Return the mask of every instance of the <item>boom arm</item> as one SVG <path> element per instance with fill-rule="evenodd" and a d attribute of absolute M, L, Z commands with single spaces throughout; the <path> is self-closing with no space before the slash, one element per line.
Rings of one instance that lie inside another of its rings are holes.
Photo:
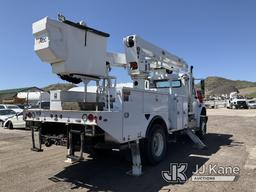
<path fill-rule="evenodd" d="M 124 37 L 125 50 L 127 62 L 131 65 L 131 69 L 130 74 L 132 75 L 147 74 L 152 71 L 150 70 L 159 69 L 166 69 L 172 71 L 186 71 L 188 70 L 188 66 L 184 60 L 172 54 L 167 51 L 152 44 L 147 41 L 136 35 L 132 35 L 125 38 Z M 137 68 L 133 67 L 137 62 Z"/>
<path fill-rule="evenodd" d="M 125 49 L 126 59 L 129 66 L 129 72 L 134 82 L 134 87 L 142 89 L 149 89 L 149 79 L 155 79 L 153 78 L 162 79 L 168 79 L 170 74 L 174 71 L 177 73 L 180 72 L 188 72 L 188 66 L 184 60 L 172 54 L 167 51 L 152 44 L 147 41 L 136 35 L 131 35 L 124 38 Z"/>

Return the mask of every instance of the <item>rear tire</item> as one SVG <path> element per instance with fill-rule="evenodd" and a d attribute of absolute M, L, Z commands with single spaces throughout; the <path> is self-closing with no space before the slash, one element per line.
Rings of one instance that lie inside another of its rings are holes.
<path fill-rule="evenodd" d="M 9 130 L 10 129 L 13 129 L 13 125 L 12 122 L 9 122 L 7 126 Z"/>
<path fill-rule="evenodd" d="M 145 139 L 142 145 L 142 156 L 143 160 L 152 165 L 155 165 L 162 161 L 166 155 L 167 149 L 167 139 L 166 132 L 161 124 L 153 124 L 149 131 L 148 137 Z"/>

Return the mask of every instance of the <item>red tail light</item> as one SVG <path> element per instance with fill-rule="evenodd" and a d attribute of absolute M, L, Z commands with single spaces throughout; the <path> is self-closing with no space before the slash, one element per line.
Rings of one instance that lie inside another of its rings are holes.
<path fill-rule="evenodd" d="M 137 62 L 130 62 L 130 69 L 134 70 L 138 69 L 138 65 Z"/>
<path fill-rule="evenodd" d="M 94 119 L 94 118 L 93 114 L 89 114 L 87 117 L 88 120 L 92 122 Z"/>
<path fill-rule="evenodd" d="M 32 117 L 32 113 L 30 111 L 28 114 L 27 112 L 27 117 L 30 118 Z"/>

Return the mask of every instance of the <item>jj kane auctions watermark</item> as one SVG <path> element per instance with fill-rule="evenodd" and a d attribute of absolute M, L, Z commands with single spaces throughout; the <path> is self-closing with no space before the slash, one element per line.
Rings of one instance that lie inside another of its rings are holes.
<path fill-rule="evenodd" d="M 240 167 L 236 166 L 223 166 L 216 164 L 211 164 L 207 165 L 201 165 L 203 166 L 196 165 L 195 170 L 192 174 L 191 179 L 193 181 L 199 181 L 203 182 L 206 181 L 210 182 L 225 181 L 234 181 L 238 178 L 240 171 Z M 188 169 L 188 163 L 170 163 L 170 170 L 166 171 L 162 171 L 162 175 L 163 179 L 167 182 L 174 183 L 182 183 L 187 182 L 188 178 L 186 174 L 186 170 Z"/>

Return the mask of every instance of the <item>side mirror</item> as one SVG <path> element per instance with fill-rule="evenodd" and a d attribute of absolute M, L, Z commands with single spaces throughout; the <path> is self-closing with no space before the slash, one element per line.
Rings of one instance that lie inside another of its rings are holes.
<path fill-rule="evenodd" d="M 201 94 L 204 99 L 205 97 L 205 80 L 201 80 L 200 82 L 201 90 Z"/>

